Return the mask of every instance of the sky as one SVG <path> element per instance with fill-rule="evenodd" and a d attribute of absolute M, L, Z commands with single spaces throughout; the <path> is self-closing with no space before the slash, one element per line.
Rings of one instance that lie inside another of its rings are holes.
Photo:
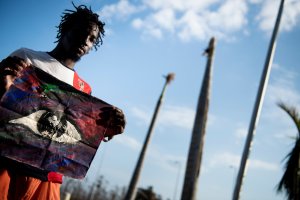
<path fill-rule="evenodd" d="M 93 95 L 122 109 L 126 115 L 127 125 L 124 133 L 115 137 L 109 142 L 101 144 L 85 180 L 88 185 L 99 175 L 103 175 L 109 188 L 128 186 L 152 117 L 154 109 L 165 81 L 164 76 L 172 72 L 176 74 L 174 81 L 167 87 L 163 102 L 146 155 L 137 187 L 151 187 L 165 199 L 180 199 L 183 184 L 186 162 L 198 99 L 207 58 L 202 55 L 211 37 L 215 37 L 216 41 L 209 111 L 201 168 L 197 190 L 197 199 L 210 200 L 218 199 L 225 200 L 231 199 L 240 160 L 244 146 L 260 80 L 280 0 L 111 0 L 74 0 L 75 5 L 85 4 L 100 15 L 100 19 L 104 21 L 106 30 L 103 45 L 96 51 L 91 52 L 76 65 L 75 70 L 93 87 Z M 278 101 L 282 101 L 300 110 L 300 76 L 299 72 L 300 32 L 300 0 L 286 0 L 275 52 L 273 63 L 260 118 L 249 157 L 249 165 L 243 183 L 240 200 L 283 200 L 285 195 L 276 193 L 276 186 L 283 174 L 285 157 L 292 148 L 297 129 L 288 115 L 277 106 Z M 66 9 L 73 9 L 71 1 L 63 0 L 40 1 L 34 0 L 21 1 L 13 0 L 0 0 L 0 60 L 6 57 L 13 51 L 21 47 L 42 51 L 50 51 L 55 47 L 56 33 L 62 12 Z"/>

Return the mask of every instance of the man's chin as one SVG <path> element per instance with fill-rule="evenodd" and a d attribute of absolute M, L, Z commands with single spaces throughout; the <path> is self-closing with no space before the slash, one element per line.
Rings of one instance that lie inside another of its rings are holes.
<path fill-rule="evenodd" d="M 81 57 L 79 56 L 77 56 L 72 59 L 76 62 L 80 61 Z"/>
<path fill-rule="evenodd" d="M 81 56 L 77 54 L 71 54 L 70 56 L 70 60 L 71 58 L 74 62 L 78 62 L 81 58 L 83 56 Z"/>

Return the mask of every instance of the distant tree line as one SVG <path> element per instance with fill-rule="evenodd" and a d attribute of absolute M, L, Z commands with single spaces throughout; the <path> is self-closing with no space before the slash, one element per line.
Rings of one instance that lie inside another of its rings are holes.
<path fill-rule="evenodd" d="M 64 181 L 61 188 L 61 200 L 123 200 L 126 194 L 127 188 L 125 187 L 119 187 L 117 186 L 112 189 L 109 189 L 108 186 L 109 185 L 107 180 L 105 180 L 103 176 L 102 175 L 91 184 L 89 184 L 84 180 L 78 180 L 67 178 Z M 163 200 L 160 195 L 157 195 L 153 190 L 154 187 L 150 186 L 146 189 L 142 188 L 138 188 L 135 200 Z"/>

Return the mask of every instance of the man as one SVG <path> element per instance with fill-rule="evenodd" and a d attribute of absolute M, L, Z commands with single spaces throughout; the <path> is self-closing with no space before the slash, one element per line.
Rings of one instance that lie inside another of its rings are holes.
<path fill-rule="evenodd" d="M 51 52 L 44 52 L 36 51 L 24 48 L 18 50 L 14 52 L 0 63 L 0 98 L 4 94 L 13 83 L 16 77 L 18 77 L 23 69 L 32 66 L 37 67 L 60 80 L 71 85 L 77 89 L 89 94 L 91 94 L 91 87 L 83 80 L 82 80 L 74 70 L 75 64 L 93 48 L 97 49 L 102 43 L 102 38 L 104 35 L 104 23 L 99 20 L 97 14 L 92 12 L 92 10 L 83 5 L 76 7 L 74 4 L 75 10 L 66 10 L 63 14 L 61 21 L 58 27 L 57 41 L 57 45 Z M 31 200 L 60 199 L 60 194 L 59 190 L 62 182 L 62 175 L 55 172 L 38 170 L 31 166 L 2 157 L 0 157 L 0 200 L 13 199 Z M 125 118 L 123 112 L 119 109 L 115 108 L 106 112 L 106 122 L 109 128 L 115 132 L 107 137 L 111 139 L 113 135 L 118 134 L 123 132 L 125 127 Z"/>

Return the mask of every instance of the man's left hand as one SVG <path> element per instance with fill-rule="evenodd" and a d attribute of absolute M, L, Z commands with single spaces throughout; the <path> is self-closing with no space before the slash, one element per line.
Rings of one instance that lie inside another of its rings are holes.
<path fill-rule="evenodd" d="M 125 128 L 126 122 L 125 116 L 122 110 L 118 108 L 114 107 L 105 107 L 103 108 L 102 108 L 100 113 L 99 114 L 100 119 L 97 119 L 96 122 L 99 125 L 101 125 L 107 128 L 107 129 L 104 136 L 108 138 L 103 140 L 106 141 L 111 140 L 114 135 L 115 135 L 123 133 Z"/>

